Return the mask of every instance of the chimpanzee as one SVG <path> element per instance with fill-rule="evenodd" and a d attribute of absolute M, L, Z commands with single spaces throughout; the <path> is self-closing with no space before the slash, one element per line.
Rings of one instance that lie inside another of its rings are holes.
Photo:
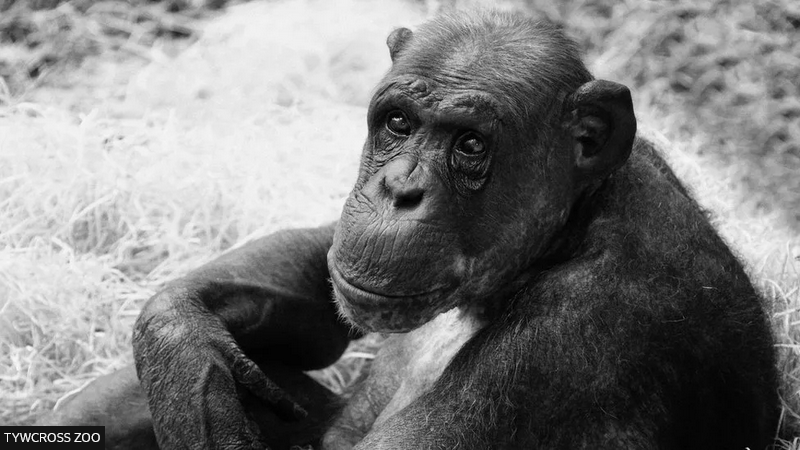
<path fill-rule="evenodd" d="M 652 144 L 638 136 L 629 90 L 620 84 L 592 79 L 574 45 L 555 25 L 500 13 L 454 13 L 434 20 L 414 32 L 401 27 L 387 39 L 393 66 L 378 86 L 368 110 L 368 132 L 358 177 L 338 224 L 276 233 L 231 252 L 172 283 L 146 304 L 135 326 L 133 342 L 136 367 L 100 379 L 56 413 L 55 422 L 107 424 L 108 445 L 131 448 L 223 448 L 283 448 L 310 443 L 325 449 L 651 448 L 672 449 L 763 449 L 771 442 L 778 420 L 777 376 L 772 334 L 763 303 L 740 264 Z M 390 333 L 369 371 L 342 401 L 300 372 L 327 366 L 337 360 L 351 340 L 368 332 Z"/>

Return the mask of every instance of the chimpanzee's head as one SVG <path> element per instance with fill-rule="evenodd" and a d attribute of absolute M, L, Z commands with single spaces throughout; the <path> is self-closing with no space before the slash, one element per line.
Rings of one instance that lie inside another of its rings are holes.
<path fill-rule="evenodd" d="M 495 298 L 547 251 L 554 236 L 564 227 L 578 194 L 622 165 L 630 153 L 636 129 L 628 88 L 612 82 L 594 81 L 577 54 L 576 46 L 555 25 L 497 13 L 445 15 L 414 32 L 403 28 L 393 31 L 387 41 L 394 66 L 380 83 L 368 109 L 368 129 L 358 179 L 344 207 L 328 258 L 336 298 L 344 315 L 361 328 L 380 331 L 406 331 L 419 326 L 452 307 Z"/>

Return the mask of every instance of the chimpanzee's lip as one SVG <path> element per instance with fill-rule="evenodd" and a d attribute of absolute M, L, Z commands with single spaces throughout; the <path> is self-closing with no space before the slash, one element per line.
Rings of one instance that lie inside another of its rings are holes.
<path fill-rule="evenodd" d="M 346 279 L 335 267 L 331 267 L 330 271 L 333 284 L 346 299 L 349 304 L 365 311 L 382 311 L 388 308 L 395 308 L 399 307 L 412 309 L 416 306 L 423 308 L 428 307 L 442 296 L 443 293 L 447 291 L 447 287 L 438 288 L 427 292 L 417 294 L 391 295 L 377 293 L 356 285 Z"/>

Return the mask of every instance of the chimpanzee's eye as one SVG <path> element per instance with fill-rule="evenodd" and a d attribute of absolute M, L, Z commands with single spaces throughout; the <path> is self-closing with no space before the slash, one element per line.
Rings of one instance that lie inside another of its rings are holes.
<path fill-rule="evenodd" d="M 455 150 L 467 156 L 478 156 L 484 153 L 486 148 L 485 144 L 481 136 L 474 132 L 468 132 L 459 137 L 454 146 Z"/>
<path fill-rule="evenodd" d="M 388 114 L 386 124 L 386 128 L 391 132 L 397 135 L 404 136 L 410 135 L 411 131 L 411 125 L 405 115 L 402 111 L 397 110 Z"/>

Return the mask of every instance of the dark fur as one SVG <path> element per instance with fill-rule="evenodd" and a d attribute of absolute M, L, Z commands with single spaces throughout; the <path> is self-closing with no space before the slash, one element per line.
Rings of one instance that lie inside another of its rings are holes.
<path fill-rule="evenodd" d="M 456 14 L 439 16 L 418 31 L 402 51 L 407 56 L 392 68 L 399 72 L 430 74 L 437 73 L 454 85 L 489 92 L 502 104 L 511 109 L 508 119 L 517 121 L 527 117 L 534 123 L 551 125 L 551 121 L 560 118 L 546 106 L 556 103 L 554 93 L 572 93 L 582 84 L 593 79 L 580 58 L 576 44 L 564 36 L 559 26 L 545 21 L 532 22 L 519 16 L 500 14 Z M 530 110 L 529 105 L 542 105 L 542 110 Z M 530 127 L 529 123 L 514 123 L 521 127 Z"/>
<path fill-rule="evenodd" d="M 775 431 L 777 407 L 775 364 L 771 338 L 761 301 L 738 263 L 661 158 L 647 143 L 639 140 L 629 162 L 586 201 L 586 210 L 576 212 L 564 254 L 533 269 L 538 273 L 495 322 L 469 342 L 447 370 L 437 390 L 423 397 L 418 414 L 429 409 L 438 412 L 424 426 L 449 430 L 429 444 L 429 448 L 456 448 L 457 443 L 470 442 L 466 448 L 700 448 L 765 448 Z M 451 394 L 477 399 L 441 414 L 442 406 L 452 403 Z M 414 428 L 420 441 L 427 441 L 424 429 Z M 397 427 L 404 433 L 413 433 L 405 421 Z M 471 424 L 467 427 L 447 426 L 454 422 Z"/>
<path fill-rule="evenodd" d="M 152 442 L 153 430 L 141 428 L 143 397 L 148 399 L 158 441 L 163 448 L 275 447 L 312 442 L 322 437 L 325 423 L 333 423 L 324 439 L 326 449 L 574 448 L 763 449 L 772 441 L 779 406 L 773 341 L 763 303 L 740 264 L 650 142 L 637 138 L 629 91 L 616 83 L 592 80 L 574 46 L 554 25 L 498 14 L 463 14 L 441 17 L 415 32 L 397 30 L 387 40 L 394 66 L 378 88 L 369 109 L 369 132 L 358 180 L 337 226 L 277 233 L 235 251 L 173 283 L 148 303 L 136 325 L 133 350 L 143 390 L 124 377 L 97 382 L 91 395 L 78 395 L 54 421 L 62 423 L 115 423 L 110 443 Z M 298 372 L 331 364 L 357 334 L 352 328 L 395 332 L 340 414 L 335 415 L 331 397 Z M 429 329 L 447 311 L 463 311 L 450 325 L 472 331 L 450 362 L 419 352 L 427 342 L 446 342 L 451 330 Z M 410 382 L 424 386 L 388 417 L 381 418 Z M 488 151 L 466 156 L 460 143 L 477 136 Z M 430 372 L 405 371 L 429 359 Z M 337 306 L 329 298 L 328 276 L 332 277 Z"/>

